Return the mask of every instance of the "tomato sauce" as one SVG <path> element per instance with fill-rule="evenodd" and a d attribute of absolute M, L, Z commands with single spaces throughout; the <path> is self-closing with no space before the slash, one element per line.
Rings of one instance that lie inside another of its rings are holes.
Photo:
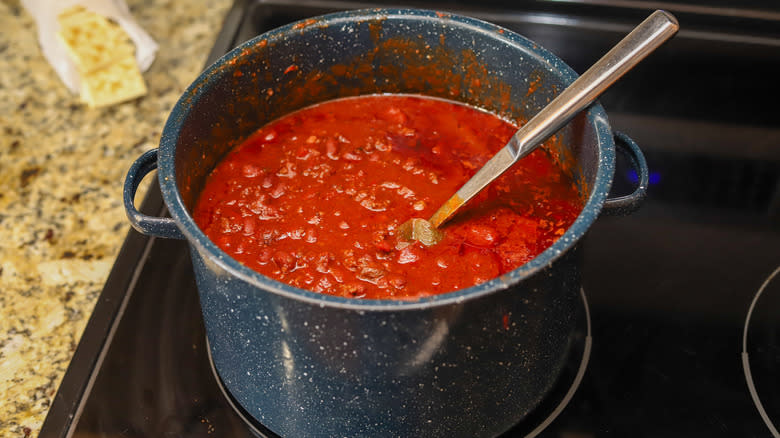
<path fill-rule="evenodd" d="M 269 277 L 303 289 L 347 297 L 377 299 L 410 299 L 462 289 L 489 280 L 523 265 L 552 244 L 575 220 L 583 206 L 572 179 L 559 169 L 544 148 L 537 149 L 502 176 L 443 227 L 444 239 L 434 246 L 397 241 L 397 227 L 411 218 L 427 218 L 496 152 L 503 147 L 518 127 L 490 113 L 448 100 L 409 95 L 372 95 L 334 100 L 308 107 L 269 123 L 228 154 L 211 173 L 193 211 L 195 222 L 217 245 L 241 263 Z"/>

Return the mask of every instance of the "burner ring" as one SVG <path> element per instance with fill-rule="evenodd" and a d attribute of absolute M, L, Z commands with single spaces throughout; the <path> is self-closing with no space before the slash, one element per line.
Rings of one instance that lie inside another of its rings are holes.
<path fill-rule="evenodd" d="M 742 363 L 748 389 L 761 417 L 766 424 L 772 434 L 776 438 L 780 438 L 780 434 L 769 417 L 758 395 L 753 379 L 750 366 L 749 357 L 747 350 L 748 329 L 753 312 L 755 308 L 756 304 L 766 288 L 780 272 L 780 266 L 778 266 L 763 283 L 752 300 L 746 318 L 743 330 L 743 347 L 741 355 Z"/>
<path fill-rule="evenodd" d="M 590 310 L 586 295 L 583 288 L 580 288 L 580 294 L 583 303 L 585 320 L 587 328 L 582 356 L 580 364 L 571 386 L 557 407 L 553 410 L 551 414 L 534 429 L 526 435 L 526 438 L 532 438 L 538 435 L 552 423 L 564 409 L 576 392 L 579 387 L 588 365 L 591 353 L 592 343 L 592 331 Z"/>

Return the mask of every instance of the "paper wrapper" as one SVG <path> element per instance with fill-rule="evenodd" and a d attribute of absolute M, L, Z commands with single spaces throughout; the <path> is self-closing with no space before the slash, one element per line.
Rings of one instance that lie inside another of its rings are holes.
<path fill-rule="evenodd" d="M 135 59 L 141 72 L 146 71 L 154 61 L 158 46 L 154 40 L 135 22 L 125 2 L 121 0 L 22 0 L 22 4 L 34 18 L 37 25 L 39 43 L 44 56 L 70 91 L 77 94 L 82 94 L 80 74 L 75 64 L 71 59 L 63 43 L 58 39 L 57 34 L 59 30 L 58 15 L 69 8 L 76 6 L 81 6 L 90 11 L 115 21 L 127 34 L 135 46 Z"/>

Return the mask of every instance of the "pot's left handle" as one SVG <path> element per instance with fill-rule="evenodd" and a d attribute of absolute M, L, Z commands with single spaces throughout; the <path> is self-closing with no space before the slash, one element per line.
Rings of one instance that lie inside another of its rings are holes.
<path fill-rule="evenodd" d="M 153 149 L 143 154 L 133 163 L 128 172 L 125 180 L 123 194 L 125 210 L 128 218 L 134 228 L 144 235 L 167 238 L 184 239 L 185 237 L 174 220 L 170 218 L 157 217 L 146 215 L 138 211 L 134 204 L 134 200 L 139 184 L 148 173 L 157 168 L 158 149 Z"/>

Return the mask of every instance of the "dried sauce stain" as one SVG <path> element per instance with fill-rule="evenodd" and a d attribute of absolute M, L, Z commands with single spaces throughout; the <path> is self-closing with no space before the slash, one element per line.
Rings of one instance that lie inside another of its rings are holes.
<path fill-rule="evenodd" d="M 303 21 L 296 23 L 292 26 L 292 29 L 296 30 L 300 30 L 317 23 L 317 20 L 312 18 L 313 19 L 307 19 Z"/>
<path fill-rule="evenodd" d="M 240 99 L 247 101 L 261 94 L 266 102 L 253 102 L 268 109 L 255 112 L 268 114 L 272 118 L 319 101 L 338 97 L 385 92 L 419 93 L 450 98 L 478 105 L 487 101 L 492 109 L 506 116 L 516 109 L 511 98 L 511 87 L 494 77 L 471 49 L 448 49 L 445 32 L 438 33 L 438 46 L 423 38 L 393 37 L 383 39 L 383 24 L 386 18 L 380 17 L 359 23 L 356 30 L 345 34 L 343 43 L 348 45 L 350 38 L 360 41 L 360 35 L 367 33 L 372 43 L 365 51 L 344 62 L 333 65 L 325 65 L 322 70 L 301 71 L 299 75 L 284 75 L 291 72 L 290 68 L 275 75 L 269 65 L 266 51 L 254 55 L 257 59 L 251 61 L 252 66 L 248 71 L 264 72 L 256 76 L 258 90 L 272 90 L 261 93 L 248 93 Z M 278 94 L 283 89 L 285 96 L 283 101 L 269 98 Z M 268 45 L 270 49 L 276 44 L 263 40 L 263 46 Z"/>
<path fill-rule="evenodd" d="M 531 95 L 536 92 L 539 87 L 541 83 L 541 77 L 537 74 L 539 73 L 535 73 L 529 84 L 526 94 L 527 97 Z"/>
<path fill-rule="evenodd" d="M 386 19 L 385 17 L 380 17 L 382 18 L 372 19 L 367 23 L 370 36 L 371 40 L 374 44 L 376 48 L 375 51 L 380 47 L 383 24 Z"/>

